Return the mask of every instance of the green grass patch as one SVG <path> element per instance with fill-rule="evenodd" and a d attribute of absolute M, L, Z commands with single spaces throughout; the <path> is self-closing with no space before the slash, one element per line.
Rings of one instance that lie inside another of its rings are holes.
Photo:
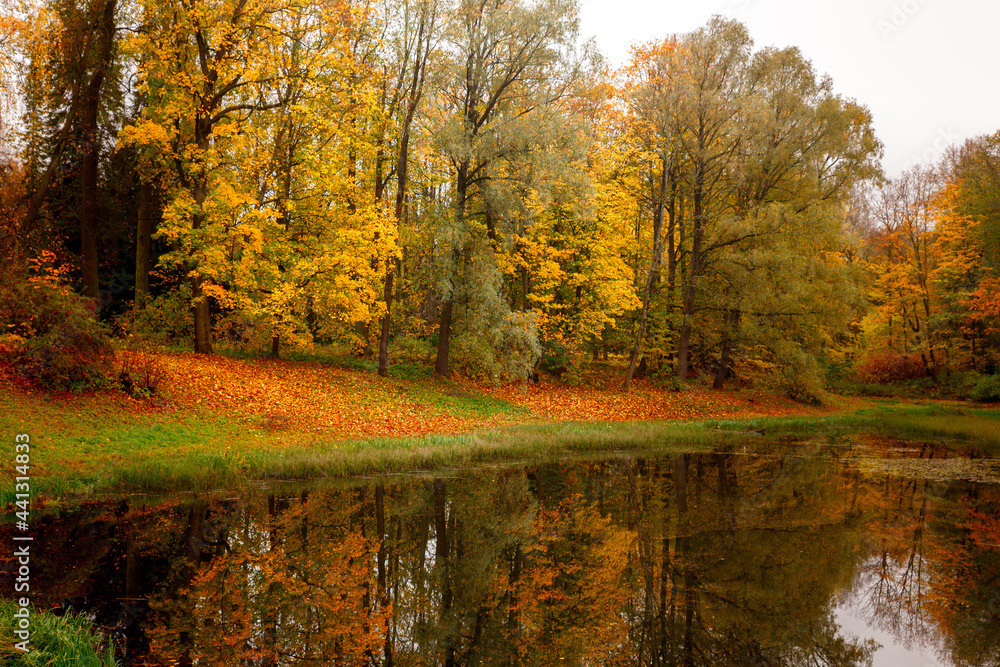
<path fill-rule="evenodd" d="M 628 423 L 574 422 L 479 431 L 471 434 L 299 442 L 283 446 L 278 435 L 254 430 L 244 431 L 242 445 L 218 451 L 205 448 L 147 457 L 120 457 L 110 464 L 97 466 L 82 476 L 65 473 L 34 481 L 44 496 L 81 493 L 205 491 L 215 489 L 239 489 L 260 480 L 313 480 L 349 475 L 374 474 L 498 462 L 547 459 L 573 454 L 615 451 L 703 451 L 733 441 L 733 437 L 708 431 L 699 423 L 665 422 L 634 422 Z M 189 440 L 190 425 L 182 426 L 171 436 L 174 442 Z M 12 491 L 2 495 L 4 503 L 13 499 Z"/>
<path fill-rule="evenodd" d="M 195 471 L 175 470 L 172 474 L 203 479 L 206 484 L 233 481 L 227 466 L 220 466 L 214 459 L 231 456 L 260 443 L 278 439 L 254 423 L 221 418 L 207 413 L 195 412 L 182 415 L 135 415 L 116 409 L 106 397 L 98 395 L 68 402 L 0 392 L 0 430 L 12 439 L 14 433 L 27 433 L 30 438 L 30 473 L 32 494 L 52 497 L 74 493 L 84 493 L 104 488 L 119 468 L 150 466 L 154 469 L 167 470 L 186 460 L 201 468 Z M 0 487 L 0 504 L 9 504 L 14 498 L 14 480 L 11 475 Z"/>
<path fill-rule="evenodd" d="M 323 347 L 317 347 L 311 351 L 293 349 L 281 350 L 279 360 L 288 361 L 324 364 L 345 369 L 376 373 L 378 368 L 378 363 L 374 360 L 359 358 Z M 216 346 L 215 352 L 221 356 L 234 359 L 249 360 L 270 359 L 269 353 L 262 351 L 233 349 Z M 189 352 L 190 348 L 171 350 L 178 352 Z"/>
<path fill-rule="evenodd" d="M 867 397 L 895 397 L 913 399 L 982 400 L 975 395 L 975 389 L 982 376 L 974 371 L 957 371 L 936 380 L 928 377 L 922 377 L 884 384 L 860 382 L 845 373 L 827 373 L 827 389 L 838 394 Z"/>
<path fill-rule="evenodd" d="M 440 379 L 417 384 L 407 384 L 402 387 L 408 399 L 419 403 L 438 414 L 456 417 L 469 417 L 484 418 L 499 414 L 520 414 L 529 412 L 526 408 L 512 404 L 502 399 L 472 394 L 451 382 Z"/>
<path fill-rule="evenodd" d="M 230 457 L 194 454 L 172 462 L 147 462 L 141 465 L 119 467 L 107 482 L 108 490 L 142 490 L 150 492 L 220 488 L 263 479 L 292 480 L 322 479 L 350 475 L 380 474 L 410 470 L 468 466 L 485 463 L 546 459 L 575 454 L 627 450 L 631 452 L 705 451 L 734 440 L 732 436 L 712 432 L 694 423 L 660 422 L 607 423 L 603 422 L 572 422 L 482 431 L 470 434 L 329 441 L 280 449 L 252 449 Z"/>
<path fill-rule="evenodd" d="M 403 380 L 427 380 L 433 378 L 434 374 L 434 370 L 431 366 L 418 364 L 406 363 L 397 363 L 389 366 L 389 373 L 391 377 Z"/>
<path fill-rule="evenodd" d="M 30 638 L 28 644 L 30 651 L 24 652 L 14 646 L 22 639 L 15 633 L 20 619 L 14 615 L 20 609 L 13 600 L 0 600 L 0 664 L 13 667 L 114 667 L 119 664 L 114 655 L 112 647 L 101 638 L 84 615 L 69 611 L 62 616 L 57 616 L 51 613 L 40 613 L 29 607 Z"/>
<path fill-rule="evenodd" d="M 1000 456 L 1000 410 L 953 404 L 914 405 L 894 398 L 872 399 L 864 409 L 823 415 L 734 420 L 711 419 L 695 422 L 578 422 L 516 425 L 525 409 L 503 400 L 475 394 L 458 384 L 440 380 L 407 381 L 393 378 L 364 395 L 376 407 L 387 402 L 408 401 L 418 405 L 422 414 L 480 419 L 497 415 L 511 417 L 497 421 L 512 426 L 482 429 L 471 434 L 416 437 L 338 439 L 294 431 L 269 423 L 265 417 L 241 418 L 192 409 L 143 415 L 125 410 L 121 397 L 100 394 L 63 399 L 39 395 L 27 395 L 0 387 L 0 427 L 6 434 L 27 433 L 31 436 L 31 492 L 49 499 L 98 492 L 165 492 L 239 488 L 263 479 L 303 480 L 494 462 L 543 459 L 583 453 L 696 451 L 736 442 L 754 442 L 766 447 L 780 447 L 787 441 L 865 432 L 912 440 L 933 440 L 986 456 Z M 13 475 L 0 485 L 0 504 L 9 505 L 15 498 Z M 739 433 L 762 428 L 766 430 L 764 438 Z"/>
<path fill-rule="evenodd" d="M 523 426 L 479 431 L 471 434 L 341 440 L 317 440 L 279 445 L 277 436 L 252 429 L 243 433 L 241 446 L 220 450 L 200 449 L 138 460 L 123 460 L 94 472 L 84 483 L 68 478 L 50 489 L 117 492 L 134 491 L 156 492 L 187 491 L 242 487 L 259 480 L 307 480 L 503 462 L 550 459 L 573 454 L 616 451 L 653 452 L 705 451 L 728 444 L 747 443 L 768 447 L 781 447 L 783 442 L 819 437 L 832 439 L 849 433 L 868 432 L 902 439 L 942 442 L 952 447 L 989 456 L 1000 456 L 1000 412 L 980 409 L 933 406 L 890 405 L 818 417 L 782 417 L 745 420 L 709 420 L 694 422 L 575 422 Z M 188 439 L 191 433 L 183 428 L 173 435 L 176 442 Z M 742 433 L 763 428 L 767 434 L 763 437 Z"/>
<path fill-rule="evenodd" d="M 782 438 L 802 438 L 820 435 L 833 436 L 862 432 L 906 440 L 942 442 L 956 449 L 992 457 L 1000 456 L 1000 410 L 943 404 L 916 405 L 903 403 L 893 399 L 857 411 L 818 416 L 781 417 L 736 421 L 713 420 L 705 423 L 710 427 L 729 429 L 755 429 L 764 428 L 769 437 Z"/>

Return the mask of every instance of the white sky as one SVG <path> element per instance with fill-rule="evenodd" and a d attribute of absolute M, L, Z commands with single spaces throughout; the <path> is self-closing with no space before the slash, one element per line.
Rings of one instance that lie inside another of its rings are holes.
<path fill-rule="evenodd" d="M 936 160 L 947 145 L 1000 130 L 1000 40 L 1000 3 L 995 0 L 581 0 L 581 37 L 593 38 L 614 67 L 627 60 L 629 45 L 691 31 L 705 24 L 714 13 L 741 20 L 748 28 L 757 48 L 797 46 L 818 71 L 832 76 L 836 93 L 866 105 L 872 112 L 877 135 L 885 145 L 884 168 L 889 177 L 916 163 Z"/>

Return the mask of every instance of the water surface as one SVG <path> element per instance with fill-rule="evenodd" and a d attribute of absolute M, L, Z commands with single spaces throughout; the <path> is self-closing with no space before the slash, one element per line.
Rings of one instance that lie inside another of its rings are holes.
<path fill-rule="evenodd" d="M 722 665 L 1000 665 L 1000 474 L 995 461 L 960 457 L 941 446 L 857 438 L 830 443 L 793 443 L 768 454 L 759 441 L 710 453 L 562 461 L 526 466 L 481 468 L 295 488 L 272 485 L 250 494 L 154 499 L 138 496 L 89 502 L 34 521 L 33 602 L 40 608 L 82 608 L 110 632 L 128 665 Z"/>

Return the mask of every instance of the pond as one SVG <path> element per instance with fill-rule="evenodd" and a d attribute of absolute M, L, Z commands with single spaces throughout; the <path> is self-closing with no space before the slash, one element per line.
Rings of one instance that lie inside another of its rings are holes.
<path fill-rule="evenodd" d="M 713 452 L 638 457 L 623 453 L 605 458 L 459 470 L 303 487 L 271 485 L 249 494 L 166 498 L 126 497 L 93 501 L 35 518 L 31 598 L 38 609 L 82 608 L 111 634 L 126 665 L 613 665 L 997 665 L 1000 657 L 1000 470 L 997 460 L 964 458 L 942 446 L 857 436 L 832 441 L 765 444 L 759 440 Z"/>

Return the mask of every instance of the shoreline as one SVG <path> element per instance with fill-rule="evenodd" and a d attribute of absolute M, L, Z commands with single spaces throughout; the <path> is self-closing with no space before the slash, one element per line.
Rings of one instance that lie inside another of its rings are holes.
<path fill-rule="evenodd" d="M 669 391 L 641 384 L 632 392 L 556 385 L 484 387 L 469 380 L 443 381 L 430 378 L 381 378 L 373 374 L 314 362 L 237 359 L 166 353 L 153 355 L 169 368 L 163 393 L 151 399 L 134 399 L 117 390 L 56 396 L 22 388 L 6 377 L 0 378 L 0 423 L 10 439 L 16 432 L 32 435 L 32 488 L 39 497 L 50 499 L 101 493 L 201 491 L 222 488 L 242 488 L 257 481 L 272 479 L 299 481 L 557 457 L 561 455 L 613 451 L 657 452 L 705 450 L 739 441 L 747 434 L 719 432 L 767 429 L 757 441 L 768 443 L 809 434 L 864 429 L 882 432 L 896 428 L 930 437 L 985 439 L 986 447 L 998 446 L 1000 412 L 953 402 L 922 402 L 830 396 L 829 406 L 808 406 L 762 392 Z M 12 476 L 0 486 L 0 500 L 5 506 L 14 498 Z"/>

